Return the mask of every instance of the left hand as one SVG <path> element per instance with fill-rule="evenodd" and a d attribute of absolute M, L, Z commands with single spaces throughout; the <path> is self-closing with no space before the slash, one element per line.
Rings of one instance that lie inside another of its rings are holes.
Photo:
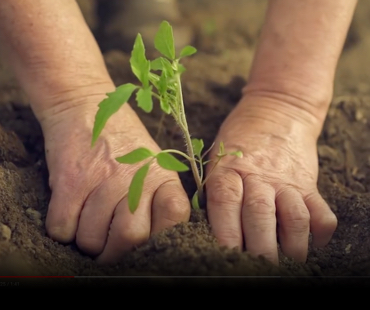
<path fill-rule="evenodd" d="M 318 162 L 316 143 L 321 124 L 313 122 L 308 115 L 280 99 L 265 98 L 260 96 L 246 96 L 228 117 L 220 129 L 211 157 L 216 155 L 220 140 L 224 143 L 226 152 L 239 150 L 243 152 L 243 159 L 228 155 L 222 159 L 214 170 L 206 185 L 209 218 L 214 234 L 222 246 L 245 248 L 253 255 L 261 255 L 278 265 L 277 240 L 284 254 L 300 262 L 304 262 L 307 258 L 309 233 L 312 232 L 314 245 L 323 246 L 328 243 L 337 225 L 337 219 L 317 190 Z"/>

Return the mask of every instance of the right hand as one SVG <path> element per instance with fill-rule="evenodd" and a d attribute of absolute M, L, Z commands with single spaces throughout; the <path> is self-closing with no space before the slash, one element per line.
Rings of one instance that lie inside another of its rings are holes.
<path fill-rule="evenodd" d="M 80 249 L 93 256 L 97 256 L 98 261 L 102 263 L 113 263 L 118 261 L 124 252 L 146 241 L 150 235 L 181 222 L 189 220 L 190 212 L 189 200 L 182 186 L 177 173 L 166 170 L 153 163 L 146 178 L 140 204 L 134 214 L 130 213 L 127 200 L 128 189 L 132 178 L 136 171 L 142 164 L 130 165 L 120 164 L 114 159 L 140 147 L 146 147 L 155 152 L 161 151 L 130 106 L 126 104 L 114 115 L 109 119 L 95 146 L 91 149 L 91 141 L 93 125 L 98 103 L 105 97 L 105 93 L 113 89 L 89 92 L 97 95 L 86 95 L 80 94 L 71 101 L 58 104 L 52 108 L 37 113 L 44 133 L 47 162 L 50 175 L 50 184 L 52 195 L 46 221 L 47 233 L 55 240 L 65 243 L 75 240 Z"/>

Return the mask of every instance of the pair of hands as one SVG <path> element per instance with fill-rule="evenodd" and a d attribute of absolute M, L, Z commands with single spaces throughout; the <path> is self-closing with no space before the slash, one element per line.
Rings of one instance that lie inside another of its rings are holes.
<path fill-rule="evenodd" d="M 278 265 L 277 241 L 279 241 L 284 254 L 301 262 L 306 261 L 309 233 L 312 232 L 314 245 L 323 246 L 329 241 L 337 225 L 336 218 L 317 190 L 318 165 L 316 147 L 318 125 L 308 122 L 297 113 L 291 113 L 294 108 L 274 99 L 261 96 L 246 95 L 225 121 L 218 134 L 216 142 L 223 141 L 228 151 L 242 150 L 244 158 L 225 157 L 217 166 L 206 185 L 208 215 L 213 232 L 222 246 L 245 248 L 253 255 L 261 255 Z M 138 166 L 118 164 L 114 159 L 142 146 L 154 150 L 160 150 L 129 105 L 125 106 L 110 119 L 95 147 L 91 150 L 90 145 L 93 122 L 98 104 L 105 96 L 105 91 L 79 99 L 79 104 L 67 105 L 61 109 L 50 109 L 43 112 L 40 121 L 43 128 L 52 195 L 46 222 L 47 231 L 52 238 L 61 242 L 70 242 L 75 239 L 80 249 L 93 256 L 101 263 L 110 263 L 118 261 L 123 253 L 148 239 L 150 235 L 183 221 L 188 221 L 190 214 L 190 204 L 177 174 L 152 165 L 145 183 L 140 205 L 134 214 L 130 213 L 127 202 L 127 192 L 132 177 Z"/>

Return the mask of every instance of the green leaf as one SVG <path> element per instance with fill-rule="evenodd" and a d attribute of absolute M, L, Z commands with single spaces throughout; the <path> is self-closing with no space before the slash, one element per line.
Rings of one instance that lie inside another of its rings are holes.
<path fill-rule="evenodd" d="M 149 113 L 152 111 L 153 107 L 152 90 L 152 86 L 151 86 L 147 88 L 142 88 L 137 92 L 136 99 L 138 106 L 139 107 L 146 112 Z"/>
<path fill-rule="evenodd" d="M 160 76 L 154 73 L 150 72 L 149 75 L 149 80 L 154 84 L 158 82 L 160 77 L 158 77 Z"/>
<path fill-rule="evenodd" d="M 159 29 L 155 37 L 155 41 L 154 41 L 156 49 L 165 56 L 170 59 L 173 60 L 175 59 L 175 47 L 174 43 L 173 30 L 171 26 L 167 21 L 163 21 L 161 24 Z"/>
<path fill-rule="evenodd" d="M 243 153 L 240 151 L 237 151 L 229 153 L 229 155 L 238 156 L 236 157 L 243 158 Z"/>
<path fill-rule="evenodd" d="M 161 97 L 160 101 L 160 105 L 161 109 L 164 113 L 169 114 L 171 113 L 171 108 L 168 102 L 168 98 L 166 97 Z"/>
<path fill-rule="evenodd" d="M 157 84 L 158 86 L 158 91 L 160 95 L 164 95 L 166 92 L 168 88 L 167 77 L 165 72 L 162 72 L 162 73 Z"/>
<path fill-rule="evenodd" d="M 136 85 L 130 83 L 119 86 L 114 92 L 107 93 L 108 97 L 102 101 L 99 105 L 98 111 L 96 115 L 93 129 L 92 142 L 92 146 L 93 146 L 100 134 L 109 118 L 118 111 L 120 107 L 128 101 L 134 91 L 137 87 Z"/>
<path fill-rule="evenodd" d="M 128 196 L 128 200 L 129 210 L 133 213 L 135 212 L 138 207 L 142 193 L 145 178 L 149 170 L 149 163 L 147 163 L 138 170 L 134 176 L 129 187 Z"/>
<path fill-rule="evenodd" d="M 197 50 L 195 47 L 188 45 L 190 46 L 185 46 L 182 50 L 180 54 L 180 58 L 181 58 L 193 55 L 194 54 L 198 51 Z"/>
<path fill-rule="evenodd" d="M 194 149 L 194 154 L 199 157 L 201 157 L 201 153 L 204 147 L 204 143 L 202 139 L 195 139 L 195 138 L 190 141 L 192 141 L 193 151 Z"/>
<path fill-rule="evenodd" d="M 173 68 L 171 62 L 167 59 L 163 57 L 159 57 L 151 62 L 151 68 L 152 70 L 161 71 L 166 71 L 164 72 L 168 75 L 166 76 L 173 76 L 174 74 Z"/>
<path fill-rule="evenodd" d="M 170 154 L 165 152 L 161 152 L 156 155 L 156 156 L 158 164 L 163 168 L 168 170 L 180 172 L 184 172 L 190 170 L 187 166 Z"/>
<path fill-rule="evenodd" d="M 151 70 L 152 70 L 156 71 L 163 70 L 163 65 L 161 57 L 162 58 L 161 56 L 160 58 L 158 58 L 150 62 L 150 66 Z"/>
<path fill-rule="evenodd" d="M 145 47 L 142 38 L 140 34 L 138 34 L 135 41 L 133 49 L 131 55 L 130 62 L 132 71 L 143 85 L 146 89 L 149 85 L 149 80 L 150 62 L 146 59 L 145 52 Z"/>
<path fill-rule="evenodd" d="M 199 202 L 198 191 L 196 191 L 192 198 L 191 203 L 193 208 L 197 210 L 201 209 L 200 208 Z"/>
<path fill-rule="evenodd" d="M 181 74 L 186 71 L 186 68 L 181 64 L 178 65 L 178 69 L 177 73 L 180 74 Z"/>
<path fill-rule="evenodd" d="M 155 156 L 155 154 L 153 152 L 148 149 L 144 148 L 139 148 L 123 156 L 116 158 L 116 162 L 117 161 L 120 163 L 130 164 L 134 164 L 144 160 L 151 157 Z"/>

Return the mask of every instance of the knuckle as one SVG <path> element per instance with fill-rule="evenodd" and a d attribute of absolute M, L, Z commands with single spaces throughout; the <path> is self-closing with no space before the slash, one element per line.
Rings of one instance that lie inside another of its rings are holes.
<path fill-rule="evenodd" d="M 181 185 L 178 185 L 176 181 L 175 185 L 172 186 L 167 182 L 163 188 L 163 186 L 160 194 L 159 195 L 161 200 L 158 205 L 162 208 L 161 213 L 163 217 L 169 220 L 177 222 L 182 221 L 190 217 L 190 204 L 188 199 Z"/>
<path fill-rule="evenodd" d="M 189 200 L 179 180 L 173 180 L 166 182 L 159 187 L 154 197 L 153 204 L 153 209 L 155 214 L 155 218 L 160 217 L 160 220 L 166 220 L 174 224 L 183 221 L 187 221 L 190 216 L 190 205 Z"/>
<path fill-rule="evenodd" d="M 59 189 L 66 189 L 64 190 L 68 192 L 71 191 L 76 191 L 76 187 L 77 189 L 79 184 L 80 185 L 82 173 L 79 169 L 66 168 L 63 172 L 58 174 L 59 175 L 51 174 L 49 177 L 49 184 L 51 187 L 55 187 Z"/>
<path fill-rule="evenodd" d="M 181 201 L 176 197 L 169 197 L 164 200 L 164 202 L 163 207 L 161 211 L 162 217 L 170 221 L 177 222 L 175 223 L 187 220 L 190 216 L 190 206 L 188 201 Z"/>
<path fill-rule="evenodd" d="M 304 232 L 310 229 L 310 215 L 307 209 L 302 207 L 303 208 L 298 208 L 286 211 L 283 216 L 284 216 L 285 227 L 292 231 L 297 232 Z"/>
<path fill-rule="evenodd" d="M 247 216 L 253 215 L 254 217 L 270 219 L 271 217 L 275 217 L 276 212 L 275 203 L 274 201 L 263 196 L 257 196 L 259 197 L 254 197 L 249 199 L 245 202 L 244 207 L 247 212 L 244 212 L 249 215 Z"/>
<path fill-rule="evenodd" d="M 243 189 L 241 179 L 235 172 L 230 172 L 223 175 L 214 176 L 211 183 L 209 183 L 209 188 L 207 192 L 207 198 L 210 203 L 226 204 L 241 203 L 243 194 Z"/>

